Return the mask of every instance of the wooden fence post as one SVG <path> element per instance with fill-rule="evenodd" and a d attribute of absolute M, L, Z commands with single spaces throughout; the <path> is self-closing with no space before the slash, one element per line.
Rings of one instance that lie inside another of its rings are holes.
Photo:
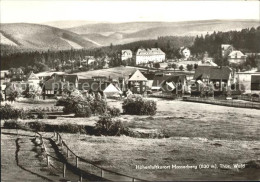
<path fill-rule="evenodd" d="M 101 168 L 101 177 L 103 177 L 103 170 Z"/>
<path fill-rule="evenodd" d="M 67 146 L 67 158 L 69 158 L 69 150 Z"/>
<path fill-rule="evenodd" d="M 59 140 L 59 136 L 57 132 L 56 136 L 57 134 L 57 143 Z"/>
<path fill-rule="evenodd" d="M 80 170 L 79 182 L 82 182 L 82 172 Z"/>
<path fill-rule="evenodd" d="M 132 178 L 132 182 L 136 181 L 134 180 L 136 179 Z"/>
<path fill-rule="evenodd" d="M 49 157 L 47 153 L 47 167 L 49 167 Z"/>
<path fill-rule="evenodd" d="M 76 168 L 78 168 L 78 157 L 76 155 Z"/>
<path fill-rule="evenodd" d="M 66 174 L 66 163 L 63 163 L 63 178 L 65 178 Z"/>

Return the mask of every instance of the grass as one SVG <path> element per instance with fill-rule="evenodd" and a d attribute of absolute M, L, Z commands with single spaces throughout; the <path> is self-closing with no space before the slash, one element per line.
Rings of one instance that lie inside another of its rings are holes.
<path fill-rule="evenodd" d="M 62 134 L 68 146 L 80 156 L 85 158 L 105 168 L 110 169 L 125 174 L 149 180 L 250 180 L 259 179 L 259 175 L 256 168 L 249 168 L 238 170 L 233 168 L 227 170 L 222 168 L 214 169 L 203 169 L 197 170 L 193 169 L 149 170 L 139 170 L 135 169 L 135 165 L 182 165 L 217 164 L 219 168 L 221 164 L 227 164 L 232 165 L 237 163 L 241 164 L 248 163 L 256 163 L 256 167 L 260 167 L 259 160 L 260 144 L 259 137 L 259 121 L 260 113 L 252 109 L 232 108 L 228 107 L 195 103 L 190 103 L 178 101 L 173 101 L 157 100 L 158 113 L 154 116 L 134 116 L 124 115 L 120 117 L 131 129 L 144 132 L 157 132 L 162 131 L 167 133 L 170 138 L 156 139 L 144 139 L 128 137 L 99 137 L 83 135 Z M 115 107 L 120 107 L 120 102 L 112 102 Z"/>
<path fill-rule="evenodd" d="M 135 177 L 150 180 L 237 180 L 255 180 L 260 178 L 260 175 L 256 172 L 259 170 L 260 136 L 259 129 L 260 125 L 259 121 L 260 113 L 253 109 L 234 108 L 230 107 L 178 101 L 163 100 L 157 99 L 157 106 L 158 110 L 156 116 L 139 116 L 121 115 L 119 118 L 129 126 L 132 130 L 145 133 L 162 132 L 167 134 L 170 138 L 154 139 L 136 138 L 123 136 L 119 137 L 100 137 L 78 134 L 61 134 L 64 140 L 74 152 L 80 156 L 89 160 L 102 167 Z M 232 165 L 237 163 L 241 164 L 248 163 L 247 167 L 253 167 L 239 170 L 233 168 L 228 170 L 223 168 L 213 169 L 196 169 L 146 170 L 136 170 L 135 165 L 181 165 L 218 164 L 227 164 Z M 93 126 L 98 117 L 84 118 L 71 118 L 63 116 L 55 120 L 45 120 L 42 122 L 51 123 L 73 123 Z M 121 109 L 121 101 L 109 100 L 109 105 L 114 106 Z"/>

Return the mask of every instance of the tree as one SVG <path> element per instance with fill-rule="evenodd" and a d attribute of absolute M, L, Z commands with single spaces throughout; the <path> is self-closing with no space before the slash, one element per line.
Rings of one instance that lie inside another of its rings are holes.
<path fill-rule="evenodd" d="M 190 71 L 194 70 L 193 69 L 193 65 L 192 64 L 188 64 L 187 66 L 187 70 Z"/>
<path fill-rule="evenodd" d="M 197 69 L 198 68 L 198 64 L 194 64 L 194 69 Z"/>
<path fill-rule="evenodd" d="M 179 68 L 179 70 L 183 71 L 184 69 L 183 65 L 180 65 Z"/>
<path fill-rule="evenodd" d="M 177 67 L 178 66 L 174 63 L 173 62 L 172 67 L 174 70 L 175 71 Z"/>
<path fill-rule="evenodd" d="M 159 63 L 155 63 L 154 66 L 155 68 L 159 69 L 160 68 L 160 64 Z"/>

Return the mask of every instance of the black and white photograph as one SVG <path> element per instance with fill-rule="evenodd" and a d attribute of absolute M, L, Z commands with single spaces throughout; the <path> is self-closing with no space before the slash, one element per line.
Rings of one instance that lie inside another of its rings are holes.
<path fill-rule="evenodd" d="M 131 182 L 148 181 L 260 181 L 260 1 L 256 0 L 139 0 L 0 0 L 0 60 L 1 84 L 0 88 L 1 150 L 1 182 L 48 182 L 127 181 Z"/>

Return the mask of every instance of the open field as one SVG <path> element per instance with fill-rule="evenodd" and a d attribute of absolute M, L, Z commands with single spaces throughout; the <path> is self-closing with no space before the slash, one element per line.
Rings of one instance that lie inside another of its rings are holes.
<path fill-rule="evenodd" d="M 123 115 L 119 117 L 131 130 L 144 133 L 161 133 L 168 138 L 157 139 L 147 138 L 136 138 L 124 136 L 118 137 L 101 137 L 78 134 L 68 134 L 62 133 L 62 137 L 71 149 L 78 155 L 102 167 L 125 174 L 143 179 L 152 180 L 259 180 L 260 176 L 258 172 L 260 165 L 260 122 L 259 124 L 260 114 L 259 110 L 227 107 L 223 106 L 187 102 L 172 100 L 166 100 L 156 99 L 158 110 L 156 116 L 137 116 Z M 72 118 L 72 116 L 61 116 L 56 119 L 41 120 L 42 122 L 51 124 L 72 123 L 76 124 L 94 126 L 98 119 L 97 115 L 90 118 Z M 147 166 L 151 165 L 170 166 L 177 164 L 177 166 L 188 165 L 198 166 L 201 164 L 216 165 L 218 169 L 156 169 L 136 169 L 136 165 L 142 165 Z M 108 100 L 109 105 L 122 109 L 122 101 Z M 246 168 L 237 169 L 233 167 L 233 164 L 245 164 Z M 232 166 L 229 170 L 219 164 L 226 164 Z"/>
<path fill-rule="evenodd" d="M 120 118 L 132 129 L 144 132 L 165 132 L 170 138 L 158 139 L 145 139 L 126 137 L 101 137 L 82 135 L 63 134 L 63 137 L 68 145 L 79 155 L 103 167 L 114 170 L 118 172 L 149 180 L 247 180 L 260 179 L 260 175 L 256 172 L 259 170 L 260 150 L 260 131 L 260 122 L 259 124 L 260 113 L 256 110 L 236 108 L 178 101 L 169 101 L 157 100 L 158 111 L 155 116 L 134 116 L 124 115 Z M 142 165 L 146 166 L 153 165 L 193 165 L 197 166 L 201 164 L 217 165 L 219 169 L 188 169 L 140 170 L 136 169 L 136 165 Z M 247 163 L 246 169 L 235 169 L 232 165 L 237 163 L 242 164 Z M 219 164 L 227 164 L 232 166 L 231 169 L 225 169 Z M 114 101 L 109 103 L 120 108 L 120 103 Z"/>

